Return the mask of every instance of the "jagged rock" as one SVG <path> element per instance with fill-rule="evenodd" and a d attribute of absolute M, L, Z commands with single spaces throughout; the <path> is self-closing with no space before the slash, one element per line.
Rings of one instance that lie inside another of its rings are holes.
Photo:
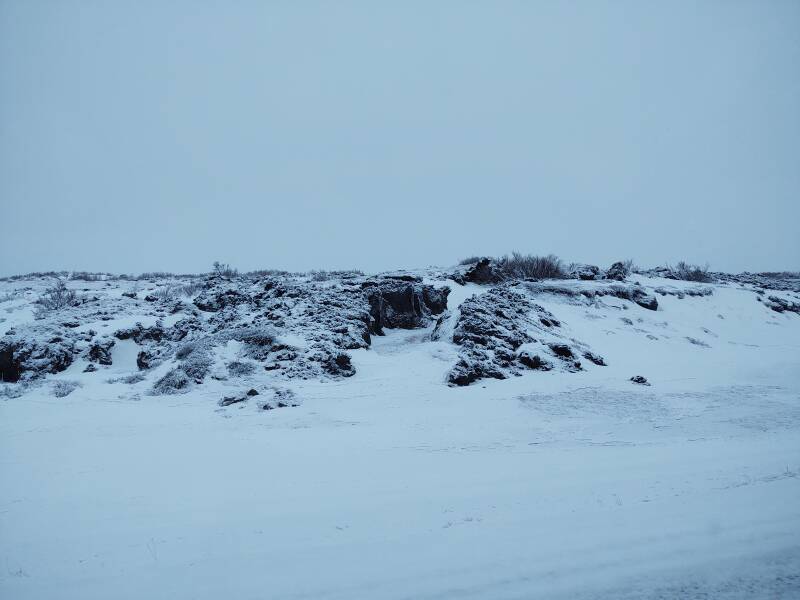
<path fill-rule="evenodd" d="M 623 262 L 614 262 L 605 273 L 605 279 L 620 281 L 625 281 L 627 274 L 627 270 Z"/>
<path fill-rule="evenodd" d="M 577 298 L 582 297 L 592 299 L 607 296 L 611 296 L 631 301 L 648 310 L 658 310 L 658 301 L 654 296 L 646 292 L 639 284 L 629 284 L 598 282 L 594 284 L 578 284 L 574 282 L 555 283 L 551 282 L 523 282 L 524 288 L 534 294 L 551 294 Z"/>
<path fill-rule="evenodd" d="M 222 398 L 219 402 L 219 406 L 224 407 L 229 406 L 233 404 L 244 402 L 247 400 L 247 396 L 227 396 Z"/>
<path fill-rule="evenodd" d="M 585 358 L 594 364 L 600 366 L 606 366 L 607 364 L 603 358 L 603 357 L 596 354 L 590 351 L 584 351 L 583 354 L 584 358 Z"/>
<path fill-rule="evenodd" d="M 9 331 L 0 341 L 0 381 L 9 382 L 15 382 L 25 379 L 32 379 L 47 373 L 57 373 L 63 371 L 74 361 L 75 343 L 73 339 L 56 335 L 49 338 L 44 338 L 42 329 L 34 329 L 34 333 L 30 336 L 16 335 Z"/>
<path fill-rule="evenodd" d="M 463 281 L 481 284 L 493 284 L 502 282 L 504 279 L 502 272 L 490 258 L 481 258 L 478 262 L 473 264 L 463 275 Z"/>
<path fill-rule="evenodd" d="M 148 369 L 153 365 L 151 364 L 153 357 L 149 351 L 140 351 L 137 356 L 136 362 L 137 366 L 140 370 L 144 370 Z"/>
<path fill-rule="evenodd" d="M 370 328 L 372 333 L 382 336 L 384 327 L 409 329 L 427 326 L 430 322 L 431 316 L 441 314 L 447 307 L 447 299 L 450 289 L 446 287 L 439 288 L 405 280 L 390 279 L 377 282 L 369 281 L 363 284 L 372 319 Z"/>
<path fill-rule="evenodd" d="M 640 375 L 630 377 L 630 381 L 636 384 L 648 386 L 651 385 L 646 378 Z"/>
<path fill-rule="evenodd" d="M 94 342 L 89 348 L 87 355 L 88 361 L 99 363 L 97 364 L 108 366 L 112 364 L 112 359 L 111 350 L 115 343 L 114 339 L 109 339 L 107 340 Z"/>
<path fill-rule="evenodd" d="M 213 288 L 202 291 L 195 299 L 194 303 L 199 309 L 205 312 L 217 312 L 228 306 L 236 306 L 240 304 L 249 303 L 250 299 L 247 295 L 236 289 L 222 287 L 225 285 L 221 282 Z"/>
<path fill-rule="evenodd" d="M 533 354 L 529 351 L 524 351 L 519 354 L 519 359 L 520 363 L 530 369 L 548 371 L 554 367 L 551 362 L 542 358 L 537 354 Z"/>
<path fill-rule="evenodd" d="M 137 323 L 134 327 L 117 330 L 114 335 L 117 339 L 122 340 L 133 339 L 137 344 L 141 344 L 146 341 L 161 342 L 165 335 L 164 327 L 159 324 L 145 328 L 141 323 Z"/>
<path fill-rule="evenodd" d="M 458 361 L 448 374 L 447 380 L 450 385 L 464 386 L 484 378 L 502 379 L 521 374 L 525 369 L 546 370 L 557 368 L 545 356 L 558 359 L 558 368 L 568 371 L 581 370 L 581 364 L 570 345 L 564 343 L 563 336 L 557 333 L 559 321 L 548 311 L 534 302 L 519 284 L 512 283 L 498 286 L 481 295 L 472 296 L 458 307 L 460 315 L 453 331 L 452 341 L 460 347 Z"/>
<path fill-rule="evenodd" d="M 778 313 L 791 312 L 800 314 L 800 303 L 795 303 L 780 297 L 779 297 L 770 294 L 764 302 L 765 306 Z"/>
<path fill-rule="evenodd" d="M 696 297 L 711 296 L 713 293 L 713 288 L 709 287 L 697 287 L 680 289 L 672 287 L 667 287 L 661 286 L 654 289 L 657 294 L 664 296 L 673 296 L 683 300 L 686 297 Z"/>
<path fill-rule="evenodd" d="M 573 279 L 586 280 L 597 280 L 602 278 L 601 269 L 597 266 L 585 264 L 573 264 L 569 271 L 568 276 Z"/>

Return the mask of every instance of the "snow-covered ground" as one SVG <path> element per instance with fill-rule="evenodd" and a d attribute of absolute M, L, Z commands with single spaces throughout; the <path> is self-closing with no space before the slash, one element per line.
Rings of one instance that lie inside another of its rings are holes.
<path fill-rule="evenodd" d="M 288 381 L 301 406 L 263 412 L 253 401 L 219 408 L 220 396 L 242 384 L 215 380 L 182 395 L 148 396 L 150 382 L 106 384 L 104 380 L 136 371 L 133 341 L 116 343 L 113 365 L 104 369 L 103 382 L 78 363 L 46 381 L 71 380 L 84 384 L 65 398 L 52 397 L 49 383 L 0 402 L 0 599 L 287 598 L 376 599 L 463 598 L 800 598 L 800 315 L 769 310 L 750 289 L 716 284 L 711 296 L 659 296 L 657 312 L 615 297 L 588 302 L 543 293 L 535 301 L 560 319 L 564 335 L 588 345 L 608 362 L 576 373 L 531 371 L 505 380 L 481 380 L 467 387 L 447 387 L 444 378 L 459 356 L 448 336 L 431 342 L 431 329 L 389 330 L 368 348 L 351 351 L 355 376 L 333 381 Z M 448 282 L 452 320 L 461 301 L 485 288 Z M 14 305 L 1 329 L 30 317 L 28 306 Z M 644 287 L 697 288 L 692 284 L 639 278 Z M 651 386 L 630 383 L 633 375 L 645 375 Z"/>

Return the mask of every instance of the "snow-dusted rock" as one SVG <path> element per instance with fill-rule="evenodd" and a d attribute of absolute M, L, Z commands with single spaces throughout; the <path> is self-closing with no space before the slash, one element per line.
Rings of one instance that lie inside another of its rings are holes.
<path fill-rule="evenodd" d="M 588 349 L 558 333 L 561 323 L 553 314 L 534 302 L 533 297 L 523 284 L 508 283 L 498 286 L 479 296 L 473 296 L 459 306 L 460 314 L 451 340 L 460 347 L 458 361 L 447 376 L 448 384 L 460 386 L 468 385 L 480 379 L 490 378 L 501 379 L 520 374 L 526 369 L 547 370 L 555 368 L 566 371 L 576 371 L 582 368 L 579 356 Z M 603 360 L 591 353 L 594 362 Z"/>

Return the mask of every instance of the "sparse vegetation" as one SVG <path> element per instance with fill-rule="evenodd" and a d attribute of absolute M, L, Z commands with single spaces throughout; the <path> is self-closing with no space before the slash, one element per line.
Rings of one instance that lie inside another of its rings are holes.
<path fill-rule="evenodd" d="M 54 396 L 60 398 L 65 397 L 81 386 L 80 382 L 64 380 L 66 381 L 58 381 L 53 384 L 52 392 Z"/>
<path fill-rule="evenodd" d="M 193 282 L 180 286 L 175 290 L 178 295 L 189 297 L 193 296 L 204 288 L 204 283 L 201 281 L 193 281 Z"/>
<path fill-rule="evenodd" d="M 305 274 L 313 281 L 327 281 L 331 279 L 342 278 L 350 278 L 364 275 L 362 271 L 355 269 L 350 270 L 335 270 L 331 271 L 321 270 L 313 270 Z"/>
<path fill-rule="evenodd" d="M 180 367 L 169 371 L 154 384 L 153 389 L 153 394 L 158 395 L 173 394 L 179 391 L 183 391 L 189 386 L 190 382 L 188 375 Z"/>
<path fill-rule="evenodd" d="M 253 362 L 233 361 L 226 365 L 230 375 L 234 377 L 238 377 L 252 375 L 256 370 L 256 366 Z"/>
<path fill-rule="evenodd" d="M 177 296 L 177 287 L 170 285 L 166 285 L 161 287 L 160 287 L 153 291 L 152 295 L 160 301 L 165 302 L 169 302 L 175 300 Z"/>
<path fill-rule="evenodd" d="M 70 278 L 71 280 L 93 282 L 99 281 L 103 281 L 107 279 L 112 279 L 115 277 L 110 274 L 99 273 L 95 273 L 84 271 L 76 271 L 71 274 Z"/>
<path fill-rule="evenodd" d="M 172 273 L 166 272 L 146 272 L 139 275 L 134 279 L 141 280 L 149 280 L 162 279 L 173 278 L 176 276 Z"/>
<path fill-rule="evenodd" d="M 59 280 L 56 284 L 46 290 L 42 296 L 36 301 L 39 311 L 44 311 L 46 312 L 58 310 L 74 305 L 77 301 L 78 297 L 75 291 L 68 288 L 63 280 Z"/>
<path fill-rule="evenodd" d="M 632 259 L 628 259 L 620 262 L 623 266 L 623 270 L 625 277 L 629 276 L 636 271 L 636 267 Z"/>
<path fill-rule="evenodd" d="M 31 272 L 26 274 L 9 276 L 11 277 L 7 278 L 12 281 L 23 279 L 48 278 L 57 278 L 66 277 L 70 274 L 66 271 L 62 271 L 58 272 L 52 271 L 48 271 L 46 272 Z"/>
<path fill-rule="evenodd" d="M 256 277 L 279 276 L 289 276 L 294 274 L 287 271 L 275 269 L 260 269 L 258 270 L 250 271 L 244 274 L 245 276 L 250 277 Z"/>
<path fill-rule="evenodd" d="M 238 270 L 232 267 L 228 264 L 215 261 L 213 264 L 213 269 L 212 273 L 216 276 L 230 279 L 231 278 L 238 276 Z"/>
<path fill-rule="evenodd" d="M 556 256 L 552 254 L 546 256 L 524 255 L 518 252 L 514 252 L 509 256 L 507 255 L 497 260 L 497 264 L 507 277 L 512 278 L 560 279 L 566 278 L 566 273 L 562 261 Z"/>
<path fill-rule="evenodd" d="M 702 266 L 694 265 L 681 261 L 674 266 L 667 266 L 668 272 L 672 278 L 681 280 L 707 283 L 713 281 L 713 277 L 709 274 L 709 264 Z"/>

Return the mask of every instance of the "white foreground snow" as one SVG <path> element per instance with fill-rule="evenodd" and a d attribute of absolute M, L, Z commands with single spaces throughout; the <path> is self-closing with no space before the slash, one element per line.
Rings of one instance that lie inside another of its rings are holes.
<path fill-rule="evenodd" d="M 747 291 L 719 286 L 711 298 L 659 298 L 659 312 L 622 308 L 623 301 L 608 300 L 606 308 L 589 308 L 552 299 L 542 301 L 574 334 L 604 356 L 609 365 L 574 374 L 532 372 L 522 377 L 451 389 L 442 382 L 457 353 L 452 343 L 427 341 L 428 331 L 395 331 L 352 354 L 357 375 L 341 382 L 292 384 L 302 406 L 263 412 L 252 403 L 217 409 L 224 383 L 180 396 L 155 397 L 131 392 L 131 386 L 97 385 L 77 367 L 55 377 L 84 381 L 84 387 L 63 398 L 52 397 L 46 387 L 0 403 L 0 599 L 204 599 L 327 598 L 346 599 L 493 598 L 767 598 L 800 596 L 800 316 L 770 312 Z M 652 387 L 634 386 L 628 377 L 646 375 Z M 686 336 L 704 340 L 708 348 L 688 342 Z"/>

